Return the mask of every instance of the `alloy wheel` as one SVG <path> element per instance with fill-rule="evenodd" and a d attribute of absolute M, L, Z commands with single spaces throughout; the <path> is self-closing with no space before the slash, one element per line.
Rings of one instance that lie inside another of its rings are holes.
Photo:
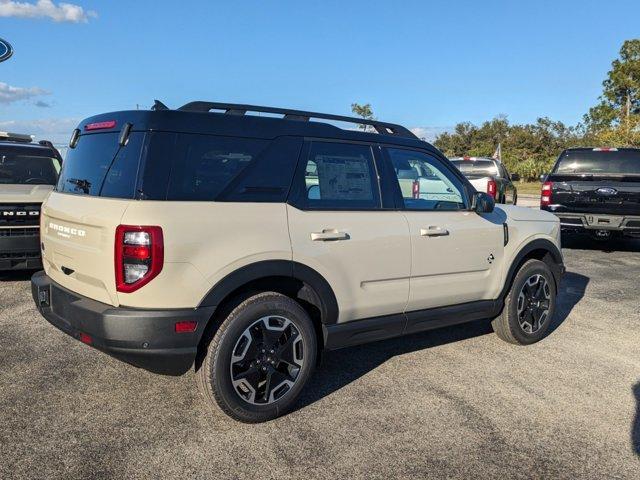
<path fill-rule="evenodd" d="M 543 275 L 538 274 L 534 274 L 527 279 L 522 288 L 518 297 L 517 308 L 519 324 L 524 332 L 528 334 L 536 333 L 545 323 L 548 319 L 551 300 L 551 292 L 549 283 Z"/>
<path fill-rule="evenodd" d="M 290 320 L 281 316 L 271 315 L 260 318 L 253 323 L 241 334 L 234 347 L 232 354 L 230 370 L 231 379 L 235 392 L 245 401 L 254 405 L 267 405 L 273 403 L 281 398 L 292 389 L 304 364 L 303 338 L 299 328 Z"/>

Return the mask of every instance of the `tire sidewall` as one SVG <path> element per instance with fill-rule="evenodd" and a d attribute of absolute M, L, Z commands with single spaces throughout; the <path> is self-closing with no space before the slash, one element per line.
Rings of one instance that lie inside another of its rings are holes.
<path fill-rule="evenodd" d="M 210 365 L 209 377 L 216 394 L 216 399 L 224 403 L 227 409 L 231 410 L 241 419 L 245 421 L 261 421 L 281 415 L 292 407 L 312 372 L 316 361 L 316 353 L 317 349 L 315 333 L 312 323 L 306 312 L 291 299 L 277 295 L 267 297 L 263 300 L 239 306 L 229 316 L 225 322 L 229 322 L 222 335 L 215 352 L 209 352 L 214 356 Z M 275 402 L 269 405 L 253 405 L 242 399 L 236 392 L 231 380 L 230 373 L 232 352 L 240 336 L 254 322 L 267 315 L 282 316 L 292 321 L 302 335 L 303 347 L 305 361 L 299 373 L 294 386 Z"/>
<path fill-rule="evenodd" d="M 557 301 L 557 292 L 555 280 L 551 271 L 547 265 L 541 261 L 534 260 L 526 263 L 519 271 L 515 278 L 507 298 L 508 319 L 509 327 L 513 336 L 518 343 L 526 345 L 537 342 L 546 336 L 554 315 Z M 549 284 L 551 297 L 549 310 L 546 322 L 539 330 L 534 333 L 528 333 L 523 330 L 519 322 L 517 308 L 517 303 L 519 294 L 526 281 L 534 274 L 541 274 Z"/>

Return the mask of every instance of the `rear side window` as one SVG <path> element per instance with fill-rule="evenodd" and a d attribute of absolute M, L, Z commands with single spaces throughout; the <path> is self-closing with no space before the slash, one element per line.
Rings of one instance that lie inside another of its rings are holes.
<path fill-rule="evenodd" d="M 144 140 L 144 132 L 131 132 L 126 146 L 120 147 L 118 143 L 119 134 L 114 132 L 85 135 L 81 136 L 75 148 L 69 150 L 65 159 L 57 186 L 57 191 L 67 193 L 83 195 L 131 199 L 136 197 L 136 182 L 142 145 Z"/>
<path fill-rule="evenodd" d="M 230 182 L 239 176 L 267 146 L 269 142 L 265 140 L 190 134 L 180 134 L 177 140 L 173 155 L 171 172 L 166 200 L 201 201 L 214 201 Z"/>
<path fill-rule="evenodd" d="M 312 142 L 309 147 L 309 153 L 303 164 L 302 178 L 303 186 L 303 206 L 307 208 L 330 209 L 375 209 L 380 208 L 380 195 L 373 155 L 370 146 L 358 144 L 323 142 Z"/>

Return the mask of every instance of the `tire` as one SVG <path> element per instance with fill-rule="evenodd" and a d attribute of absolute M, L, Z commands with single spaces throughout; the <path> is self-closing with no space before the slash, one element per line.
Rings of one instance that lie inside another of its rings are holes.
<path fill-rule="evenodd" d="M 520 345 L 528 345 L 537 342 L 546 336 L 556 307 L 556 283 L 550 268 L 542 261 L 532 259 L 525 262 L 516 274 L 506 298 L 502 313 L 492 321 L 492 326 L 498 337 L 509 343 Z"/>
<path fill-rule="evenodd" d="M 205 358 L 196 374 L 198 386 L 206 401 L 236 420 L 247 423 L 254 423 L 268 421 L 286 413 L 293 405 L 313 372 L 317 356 L 317 339 L 312 321 L 306 312 L 297 302 L 281 294 L 273 292 L 265 292 L 251 296 L 235 307 L 222 322 L 208 346 Z"/>

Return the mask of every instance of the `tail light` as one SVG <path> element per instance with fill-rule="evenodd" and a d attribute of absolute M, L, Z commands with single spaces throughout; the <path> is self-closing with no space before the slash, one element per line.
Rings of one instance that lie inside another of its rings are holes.
<path fill-rule="evenodd" d="M 495 180 L 491 179 L 490 179 L 487 184 L 487 193 L 493 197 L 495 199 L 496 199 L 497 193 L 497 184 Z"/>
<path fill-rule="evenodd" d="M 164 259 L 163 232 L 160 226 L 138 226 L 120 225 L 116 228 L 115 245 L 115 266 L 116 288 L 118 292 L 127 293 L 134 292 L 148 283 L 160 273 L 163 267 Z"/>
<path fill-rule="evenodd" d="M 419 199 L 420 197 L 420 184 L 419 180 L 414 180 L 412 184 L 412 198 L 415 199 Z"/>
<path fill-rule="evenodd" d="M 552 192 L 553 182 L 544 182 L 541 189 L 541 196 L 540 205 L 543 206 L 547 206 L 551 204 L 552 200 Z"/>

